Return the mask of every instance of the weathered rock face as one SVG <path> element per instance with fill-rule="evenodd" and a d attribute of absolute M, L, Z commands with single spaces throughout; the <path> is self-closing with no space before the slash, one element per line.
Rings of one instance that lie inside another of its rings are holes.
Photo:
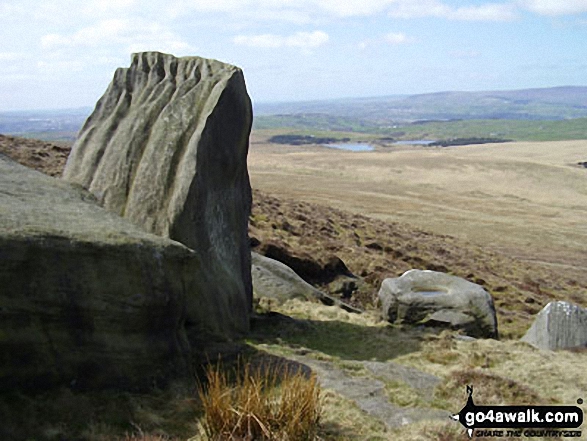
<path fill-rule="evenodd" d="M 154 381 L 189 372 L 189 347 L 184 328 L 186 287 L 200 263 L 196 253 L 179 243 L 147 233 L 129 222 L 99 207 L 92 195 L 78 186 L 52 178 L 17 164 L 0 155 L 0 388 L 38 389 L 60 384 L 82 388 L 122 387 L 127 389 L 152 387 Z"/>
<path fill-rule="evenodd" d="M 464 330 L 469 336 L 497 338 L 497 323 L 494 305 L 491 295 L 480 286 L 455 276 L 433 271 L 410 270 L 398 278 L 385 279 L 378 294 L 381 305 L 383 318 L 393 323 L 397 322 L 409 324 L 422 324 L 436 326 L 443 326 Z"/>
<path fill-rule="evenodd" d="M 579 347 L 587 347 L 587 309 L 585 309 L 567 302 L 559 301 L 548 303 L 538 314 L 534 322 L 522 339 L 524 341 L 540 349 L 551 350 Z"/>
<path fill-rule="evenodd" d="M 170 55 L 151 52 L 134 54 L 130 68 L 117 69 L 113 80 L 82 129 L 69 157 L 63 176 L 68 181 L 80 184 L 91 191 L 104 207 L 155 234 L 178 241 L 195 251 L 203 262 L 194 278 L 197 290 L 211 293 L 212 304 L 205 307 L 191 294 L 187 300 L 188 325 L 210 327 L 227 335 L 247 330 L 252 294 L 247 226 L 251 203 L 251 192 L 246 165 L 248 141 L 252 120 L 251 103 L 246 90 L 242 71 L 236 67 L 216 61 L 194 57 L 176 58 Z"/>

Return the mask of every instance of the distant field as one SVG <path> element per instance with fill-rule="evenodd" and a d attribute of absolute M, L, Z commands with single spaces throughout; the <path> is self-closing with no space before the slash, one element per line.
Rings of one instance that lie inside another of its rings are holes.
<path fill-rule="evenodd" d="M 288 146 L 267 144 L 265 136 L 258 133 L 253 136 L 249 158 L 249 169 L 253 186 L 273 193 L 333 206 L 383 219 L 399 221 L 442 234 L 449 234 L 507 253 L 512 256 L 581 271 L 587 263 L 587 169 L 577 166 L 578 162 L 587 161 L 587 141 L 525 142 L 442 148 L 381 148 L 374 152 L 347 152 L 316 146 Z"/>
<path fill-rule="evenodd" d="M 404 137 L 440 139 L 445 139 L 453 137 L 491 137 L 506 138 L 517 141 L 547 141 L 568 140 L 587 139 L 587 118 L 571 119 L 572 120 L 550 121 L 506 120 L 470 120 L 443 122 L 433 122 L 407 126 L 400 129 L 405 132 Z"/>
<path fill-rule="evenodd" d="M 294 134 L 315 134 L 345 137 L 352 133 L 356 135 L 375 139 L 381 137 L 391 137 L 399 140 L 420 139 L 441 140 L 453 138 L 488 137 L 505 138 L 517 141 L 547 141 L 587 139 L 587 118 L 583 118 L 564 120 L 535 120 L 493 119 L 446 121 L 437 121 L 413 123 L 399 123 L 387 126 L 371 122 L 318 114 L 312 115 L 301 114 L 299 115 L 283 115 L 261 116 L 256 117 L 254 126 L 257 131 L 276 130 Z"/>

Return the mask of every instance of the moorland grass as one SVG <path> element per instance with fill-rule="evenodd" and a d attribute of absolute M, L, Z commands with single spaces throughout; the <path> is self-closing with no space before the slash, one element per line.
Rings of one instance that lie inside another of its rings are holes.
<path fill-rule="evenodd" d="M 293 441 L 314 440 L 318 432 L 322 409 L 322 401 L 320 389 L 315 376 L 306 377 L 302 371 L 293 372 L 289 370 L 282 371 L 273 366 L 263 370 L 251 368 L 249 364 L 245 364 L 231 376 L 217 364 L 209 366 L 206 371 L 206 385 L 200 388 L 199 393 L 204 413 L 202 424 L 208 439 L 218 441 L 236 439 L 246 441 L 260 440 Z"/>

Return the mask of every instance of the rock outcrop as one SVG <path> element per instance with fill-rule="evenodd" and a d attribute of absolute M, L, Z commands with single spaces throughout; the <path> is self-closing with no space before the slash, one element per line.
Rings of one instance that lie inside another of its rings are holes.
<path fill-rule="evenodd" d="M 132 55 L 131 67 L 118 69 L 112 82 L 83 127 L 68 159 L 63 176 L 66 180 L 83 186 L 93 193 L 104 207 L 155 234 L 178 241 L 195 251 L 202 263 L 194 277 L 195 291 L 208 293 L 211 304 L 203 306 L 197 292 L 189 294 L 187 301 L 187 326 L 192 328 L 190 334 L 195 336 L 205 328 L 231 336 L 247 330 L 252 294 L 247 226 L 251 203 L 251 192 L 246 164 L 248 140 L 252 122 L 252 108 L 240 68 L 212 60 L 195 57 L 176 58 L 162 53 L 149 52 Z"/>
<path fill-rule="evenodd" d="M 175 375 L 184 375 L 189 372 L 189 346 L 184 327 L 186 290 L 201 265 L 198 256 L 182 244 L 147 233 L 126 220 L 99 207 L 93 196 L 79 186 L 49 177 L 20 165 L 0 155 L 0 389 L 15 388 L 37 390 L 60 384 L 82 389 L 112 387 L 143 389 Z M 197 301 L 206 304 L 206 292 L 199 292 Z"/>
<path fill-rule="evenodd" d="M 497 338 L 498 334 L 495 309 L 492 297 L 483 287 L 458 277 L 435 271 L 410 270 L 398 278 L 385 279 L 378 294 L 381 305 L 383 318 L 392 323 L 396 322 L 408 324 L 420 324 L 461 329 L 471 336 Z"/>
<path fill-rule="evenodd" d="M 564 349 L 580 347 L 587 347 L 587 310 L 576 305 L 562 301 L 548 303 L 538 314 L 532 325 L 521 340 L 541 349 L 548 350 Z"/>

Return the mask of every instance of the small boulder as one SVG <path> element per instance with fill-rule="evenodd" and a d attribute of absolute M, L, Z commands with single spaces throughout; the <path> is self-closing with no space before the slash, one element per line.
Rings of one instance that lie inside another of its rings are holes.
<path fill-rule="evenodd" d="M 252 267 L 253 293 L 255 299 L 265 298 L 274 299 L 280 304 L 290 299 L 298 298 L 299 299 L 311 300 L 315 299 L 329 306 L 336 305 L 344 309 L 349 312 L 360 313 L 361 311 L 345 303 L 322 292 L 306 282 L 289 267 L 281 262 L 261 255 L 252 251 Z"/>
<path fill-rule="evenodd" d="M 253 292 L 254 298 L 268 298 L 276 300 L 279 304 L 291 299 L 298 298 L 306 300 L 314 299 L 318 299 L 324 294 L 306 282 L 300 277 L 288 266 L 276 260 L 266 257 L 252 251 L 252 270 Z"/>
<path fill-rule="evenodd" d="M 576 305 L 563 301 L 549 302 L 538 314 L 534 322 L 521 340 L 539 349 L 552 350 L 587 346 L 587 310 Z"/>
<path fill-rule="evenodd" d="M 497 338 L 498 334 L 495 309 L 492 297 L 484 288 L 461 278 L 443 273 L 426 270 L 409 270 L 400 277 L 385 279 L 378 294 L 381 305 L 383 318 L 392 323 L 421 324 L 432 326 L 438 326 L 464 330 L 467 334 L 474 337 Z"/>

